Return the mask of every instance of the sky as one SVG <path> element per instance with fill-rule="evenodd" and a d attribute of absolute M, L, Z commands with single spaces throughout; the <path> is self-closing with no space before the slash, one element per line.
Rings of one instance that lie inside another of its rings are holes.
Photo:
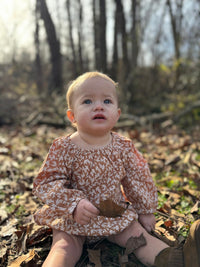
<path fill-rule="evenodd" d="M 32 51 L 32 56 L 34 56 L 34 28 L 35 27 L 34 16 L 35 0 L 0 0 L 0 42 L 0 62 L 10 61 L 13 55 L 9 51 L 14 51 L 16 57 L 21 54 L 22 51 Z M 56 4 L 58 3 L 56 0 L 47 0 L 47 4 L 54 21 L 54 22 L 58 23 L 58 15 L 56 12 L 57 8 Z M 113 39 L 113 21 L 108 19 L 107 37 L 109 50 L 112 51 Z M 62 27 L 58 28 L 64 31 L 63 37 L 66 38 L 65 36 L 67 25 L 65 26 L 67 16 L 66 9 L 64 13 L 61 9 L 59 15 L 62 22 Z M 113 5 L 107 7 L 107 16 L 112 18 L 114 10 L 113 9 Z M 129 12 L 130 0 L 123 1 L 125 12 Z M 144 47 L 145 57 L 146 61 L 150 60 L 150 55 L 147 48 Z M 92 18 L 92 14 L 88 14 L 83 18 L 88 20 L 89 24 Z M 92 1 L 90 0 L 84 0 L 83 2 L 85 6 Z M 65 6 L 65 0 L 59 0 L 59 4 Z M 44 27 L 40 34 L 45 38 Z M 93 45 L 91 42 L 87 44 L 92 48 L 93 50 Z M 60 42 L 66 44 L 66 39 Z M 89 9 L 84 9 L 86 13 Z M 88 31 L 92 31 L 91 30 L 88 26 Z M 76 3 L 72 1 L 72 4 L 76 4 Z M 66 48 L 66 45 L 61 46 Z"/>
<path fill-rule="evenodd" d="M 33 44 L 35 22 L 34 21 L 34 16 L 35 0 L 0 0 L 0 52 L 0 62 L 4 62 L 9 61 L 11 56 L 10 51 L 14 49 L 16 55 L 21 54 L 21 51 L 32 50 L 34 56 L 34 48 Z M 47 4 L 54 21 L 58 22 L 58 14 L 56 13 L 57 7 L 57 0 L 47 0 Z M 60 8 L 60 13 L 62 24 L 60 28 L 65 30 L 68 27 L 63 25 L 66 23 L 67 14 L 66 9 L 64 13 Z M 65 6 L 65 0 L 59 0 L 59 5 Z M 88 0 L 84 0 L 84 5 L 87 5 L 92 1 Z M 87 14 L 84 18 L 91 19 L 91 14 Z M 40 33 L 45 38 L 44 28 Z M 112 36 L 108 31 L 108 37 Z M 125 1 L 131 1 L 127 0 Z M 111 25 L 108 26 L 111 27 Z"/>
<path fill-rule="evenodd" d="M 1 51 L 0 56 L 0 60 L 5 59 L 10 56 L 10 48 L 15 46 L 16 51 L 20 52 L 21 50 L 31 46 L 33 42 L 33 29 L 34 31 L 33 17 L 31 12 L 33 5 L 33 0 L 0 0 L 0 34 L 1 38 L 0 39 L 0 47 Z"/>
<path fill-rule="evenodd" d="M 13 55 L 9 52 L 14 50 L 16 57 L 21 54 L 22 51 L 32 52 L 32 56 L 34 56 L 34 40 L 35 20 L 34 16 L 35 0 L 0 0 L 0 62 L 10 62 Z M 47 4 L 54 21 L 58 26 L 61 22 L 63 27 L 57 27 L 63 31 L 61 35 L 62 37 L 61 43 L 63 43 L 62 49 L 66 48 L 67 11 L 64 8 L 66 0 L 47 0 Z M 160 21 L 159 16 L 160 11 L 155 4 L 152 19 L 145 34 L 148 42 L 144 42 L 142 54 L 146 61 L 151 62 L 152 51 L 150 49 L 149 44 L 154 44 L 154 32 L 158 28 L 154 26 Z M 169 16 L 165 16 L 165 20 L 163 22 L 165 26 L 166 35 L 166 39 L 160 47 L 162 50 L 167 51 L 173 54 L 173 45 L 169 20 Z M 107 37 L 109 50 L 112 51 L 113 39 L 113 20 L 108 20 Z M 92 16 L 91 12 L 83 17 L 89 21 L 84 24 L 90 26 L 84 28 L 84 34 L 87 38 L 87 30 L 89 35 L 91 35 L 91 23 Z M 130 12 L 130 0 L 123 0 L 125 13 Z M 107 5 L 107 16 L 112 19 L 113 16 L 113 5 Z M 41 38 L 46 38 L 45 32 L 43 27 L 41 27 Z M 85 7 L 92 1 L 90 0 L 83 0 L 84 6 Z M 93 44 L 89 41 L 89 49 L 93 49 Z M 57 9 L 58 11 L 57 5 L 61 5 L 58 16 Z M 145 1 L 146 7 L 151 1 L 149 0 Z M 89 9 L 84 8 L 84 12 L 88 12 Z M 189 16 L 188 23 L 193 19 Z M 72 4 L 76 5 L 76 1 L 72 1 Z M 185 20 L 188 17 L 186 12 Z M 158 6 L 162 8 L 162 4 Z M 60 15 L 60 23 L 58 20 Z M 144 47 L 147 43 L 148 47 Z"/>
<path fill-rule="evenodd" d="M 5 62 L 10 61 L 13 55 L 9 51 L 14 51 L 16 57 L 21 54 L 22 51 L 32 51 L 32 55 L 34 56 L 34 28 L 35 27 L 34 16 L 35 0 L 0 0 L 0 41 L 0 62 Z M 112 20 L 108 20 L 107 34 L 108 46 L 109 50 L 112 51 L 113 39 L 113 29 L 114 25 Z M 47 4 L 54 21 L 58 22 L 58 15 L 56 12 L 57 8 L 56 4 L 57 0 L 47 0 Z M 60 28 L 66 31 L 67 25 L 65 26 L 67 14 L 60 9 L 60 13 L 62 24 Z M 113 9 L 113 5 L 109 5 L 108 1 L 107 12 L 107 17 L 112 18 L 114 10 Z M 83 17 L 89 21 L 85 25 L 89 25 L 93 15 L 88 13 L 88 9 L 83 9 L 87 14 Z M 129 12 L 130 0 L 124 0 L 124 6 L 125 12 Z M 86 7 L 92 0 L 84 0 L 83 2 Z M 59 0 L 59 4 L 65 6 L 65 0 Z M 44 28 L 41 34 L 45 38 Z M 93 49 L 93 44 L 89 43 L 88 45 Z M 91 30 L 88 26 L 88 31 L 92 31 Z M 66 40 L 62 41 L 66 43 Z"/>

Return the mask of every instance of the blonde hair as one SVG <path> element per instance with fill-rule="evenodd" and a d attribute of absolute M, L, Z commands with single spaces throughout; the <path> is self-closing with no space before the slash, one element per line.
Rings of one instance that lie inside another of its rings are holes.
<path fill-rule="evenodd" d="M 113 80 L 107 75 L 103 73 L 96 71 L 92 71 L 94 72 L 87 72 L 77 77 L 76 79 L 71 82 L 70 83 L 67 92 L 66 97 L 68 108 L 69 109 L 73 108 L 72 107 L 74 92 L 79 88 L 82 83 L 88 79 L 95 77 L 99 77 L 107 80 L 111 82 L 115 87 L 117 90 L 118 83 L 117 83 Z M 117 93 L 116 94 L 117 96 Z"/>

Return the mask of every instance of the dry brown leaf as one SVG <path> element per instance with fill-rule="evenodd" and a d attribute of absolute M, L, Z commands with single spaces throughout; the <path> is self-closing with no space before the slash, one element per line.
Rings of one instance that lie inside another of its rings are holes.
<path fill-rule="evenodd" d="M 128 255 L 130 254 L 140 247 L 146 245 L 146 240 L 144 236 L 143 235 L 142 233 L 139 237 L 135 237 L 131 236 L 127 241 L 126 243 L 126 247 L 125 254 Z"/>
<path fill-rule="evenodd" d="M 33 196 L 32 198 L 31 192 L 27 192 L 27 190 L 24 194 L 19 197 L 18 201 L 19 205 L 23 206 L 26 210 L 33 212 L 36 210 L 37 206 L 38 205 L 34 202 L 36 201 L 33 201 Z"/>
<path fill-rule="evenodd" d="M 16 218 L 12 219 L 6 224 L 7 225 L 2 226 L 0 232 L 0 236 L 5 237 L 12 236 L 16 230 L 16 225 L 18 222 Z"/>
<path fill-rule="evenodd" d="M 169 206 L 169 204 L 173 207 L 177 205 L 179 202 L 180 204 L 181 198 L 182 197 L 178 194 L 173 192 L 170 192 L 167 203 Z"/>
<path fill-rule="evenodd" d="M 156 159 L 151 159 L 153 160 L 149 160 L 149 165 L 150 165 L 152 170 L 161 170 L 164 166 L 164 162 L 162 160 Z"/>
<path fill-rule="evenodd" d="M 8 253 L 8 247 L 7 249 L 6 245 L 1 245 L 0 243 L 0 262 L 2 265 L 5 261 Z"/>
<path fill-rule="evenodd" d="M 191 215 L 193 213 L 197 213 L 199 211 L 200 205 L 200 201 L 197 201 L 193 207 L 191 209 Z"/>
<path fill-rule="evenodd" d="M 191 156 L 191 162 L 196 165 L 196 166 L 200 168 L 200 161 L 198 161 L 196 160 L 197 154 L 198 153 L 193 153 Z"/>
<path fill-rule="evenodd" d="M 171 217 L 175 216 L 175 218 L 180 218 L 184 219 L 185 217 L 185 215 L 181 213 L 174 209 L 171 209 L 171 214 L 170 215 Z"/>
<path fill-rule="evenodd" d="M 157 230 L 153 231 L 153 235 L 164 242 L 165 243 L 169 245 L 169 246 L 173 246 L 178 245 L 177 241 L 174 236 L 169 234 L 169 233 L 165 228 L 161 227 L 156 227 L 156 229 Z"/>
<path fill-rule="evenodd" d="M 172 220 L 168 220 L 164 222 L 165 227 L 167 228 L 171 228 L 173 225 L 173 221 Z"/>
<path fill-rule="evenodd" d="M 97 250 L 87 249 L 88 253 L 88 255 L 90 262 L 95 264 L 95 267 L 102 267 L 101 260 L 100 262 L 101 253 L 100 249 Z"/>
<path fill-rule="evenodd" d="M 126 209 L 118 205 L 110 199 L 105 199 L 107 200 L 101 200 L 100 203 L 100 208 L 99 206 L 100 214 L 98 215 L 102 216 L 111 217 L 120 217 Z"/>
<path fill-rule="evenodd" d="M 48 227 L 44 226 L 34 225 L 34 227 L 32 231 L 31 235 L 28 236 L 27 242 L 27 246 L 32 246 L 37 244 L 41 242 L 45 239 L 49 237 L 50 234 L 51 236 L 52 231 L 53 230 Z"/>
<path fill-rule="evenodd" d="M 168 202 L 164 203 L 162 207 L 157 210 L 159 211 L 166 214 L 170 214 L 171 213 L 171 209 L 170 205 L 169 205 L 166 203 Z"/>
<path fill-rule="evenodd" d="M 26 263 L 32 260 L 36 254 L 34 249 L 33 249 L 26 254 L 19 257 L 11 263 L 8 267 L 20 267 L 21 263 L 26 262 Z"/>
<path fill-rule="evenodd" d="M 199 195 L 199 191 L 191 189 L 190 186 L 187 185 L 183 187 L 183 191 L 185 195 L 190 195 L 190 196 L 199 198 L 200 194 Z"/>
<path fill-rule="evenodd" d="M 119 253 L 119 259 L 120 267 L 126 267 L 128 262 L 128 255 L 127 254 L 121 255 Z"/>
<path fill-rule="evenodd" d="M 162 227 L 160 226 L 164 225 L 164 220 L 160 219 L 158 220 L 160 221 L 156 222 L 155 228 Z"/>
<path fill-rule="evenodd" d="M 33 228 L 34 223 L 29 223 L 31 224 L 28 224 L 24 226 L 20 226 L 20 230 L 15 231 L 16 236 L 17 234 L 18 240 L 16 241 L 16 245 L 18 253 L 20 252 L 24 252 L 26 250 L 27 240 L 27 239 Z"/>
<path fill-rule="evenodd" d="M 166 166 L 172 164 L 174 164 L 181 160 L 180 156 L 178 155 L 171 155 L 166 159 L 165 164 Z"/>

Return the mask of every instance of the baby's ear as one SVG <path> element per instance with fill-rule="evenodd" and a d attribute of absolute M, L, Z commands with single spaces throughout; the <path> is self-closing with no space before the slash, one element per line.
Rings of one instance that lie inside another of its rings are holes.
<path fill-rule="evenodd" d="M 119 107 L 117 113 L 118 111 L 118 120 L 121 114 L 121 109 Z"/>
<path fill-rule="evenodd" d="M 67 112 L 67 116 L 71 123 L 74 123 L 75 121 L 74 114 L 72 110 L 73 109 L 68 109 Z"/>

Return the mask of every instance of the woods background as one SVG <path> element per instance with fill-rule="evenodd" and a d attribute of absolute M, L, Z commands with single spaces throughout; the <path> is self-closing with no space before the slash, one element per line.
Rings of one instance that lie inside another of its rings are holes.
<path fill-rule="evenodd" d="M 136 148 L 140 150 L 147 161 L 158 190 L 158 208 L 156 214 L 156 230 L 153 234 L 171 246 L 181 245 L 185 241 L 191 224 L 200 217 L 200 60 L 200 0 L 37 0 L 0 0 L 0 163 L 0 266 L 17 267 L 40 267 L 49 252 L 52 240 L 51 228 L 36 225 L 33 220 L 33 214 L 42 203 L 32 195 L 33 180 L 37 174 L 52 142 L 56 137 L 68 134 L 73 131 L 65 117 L 67 107 L 65 97 L 66 85 L 78 75 L 86 71 L 98 70 L 104 72 L 119 83 L 120 106 L 123 112 L 115 130 L 131 139 Z M 96 266 L 126 266 L 122 261 L 125 250 L 105 240 L 89 248 L 85 247 L 77 267 Z M 131 252 L 127 259 L 127 266 L 144 267 Z"/>
<path fill-rule="evenodd" d="M 106 73 L 119 83 L 120 105 L 124 114 L 130 114 L 136 116 L 144 116 L 154 113 L 162 113 L 161 120 L 172 119 L 184 126 L 190 126 L 199 121 L 200 115 L 200 14 L 200 0 L 194 0 L 189 1 L 183 0 L 140 0 L 73 0 L 35 0 L 27 1 L 26 8 L 19 13 L 16 6 L 21 4 L 16 0 L 11 21 L 7 22 L 1 19 L 1 29 L 4 40 L 0 42 L 1 50 L 0 75 L 0 124 L 31 124 L 46 123 L 61 126 L 66 124 L 65 113 L 66 105 L 65 100 L 66 84 L 84 71 L 98 70 Z M 30 21 L 22 32 L 19 30 L 29 11 Z M 26 36 L 32 41 L 26 42 Z M 131 117 L 132 121 L 137 117 Z"/>

